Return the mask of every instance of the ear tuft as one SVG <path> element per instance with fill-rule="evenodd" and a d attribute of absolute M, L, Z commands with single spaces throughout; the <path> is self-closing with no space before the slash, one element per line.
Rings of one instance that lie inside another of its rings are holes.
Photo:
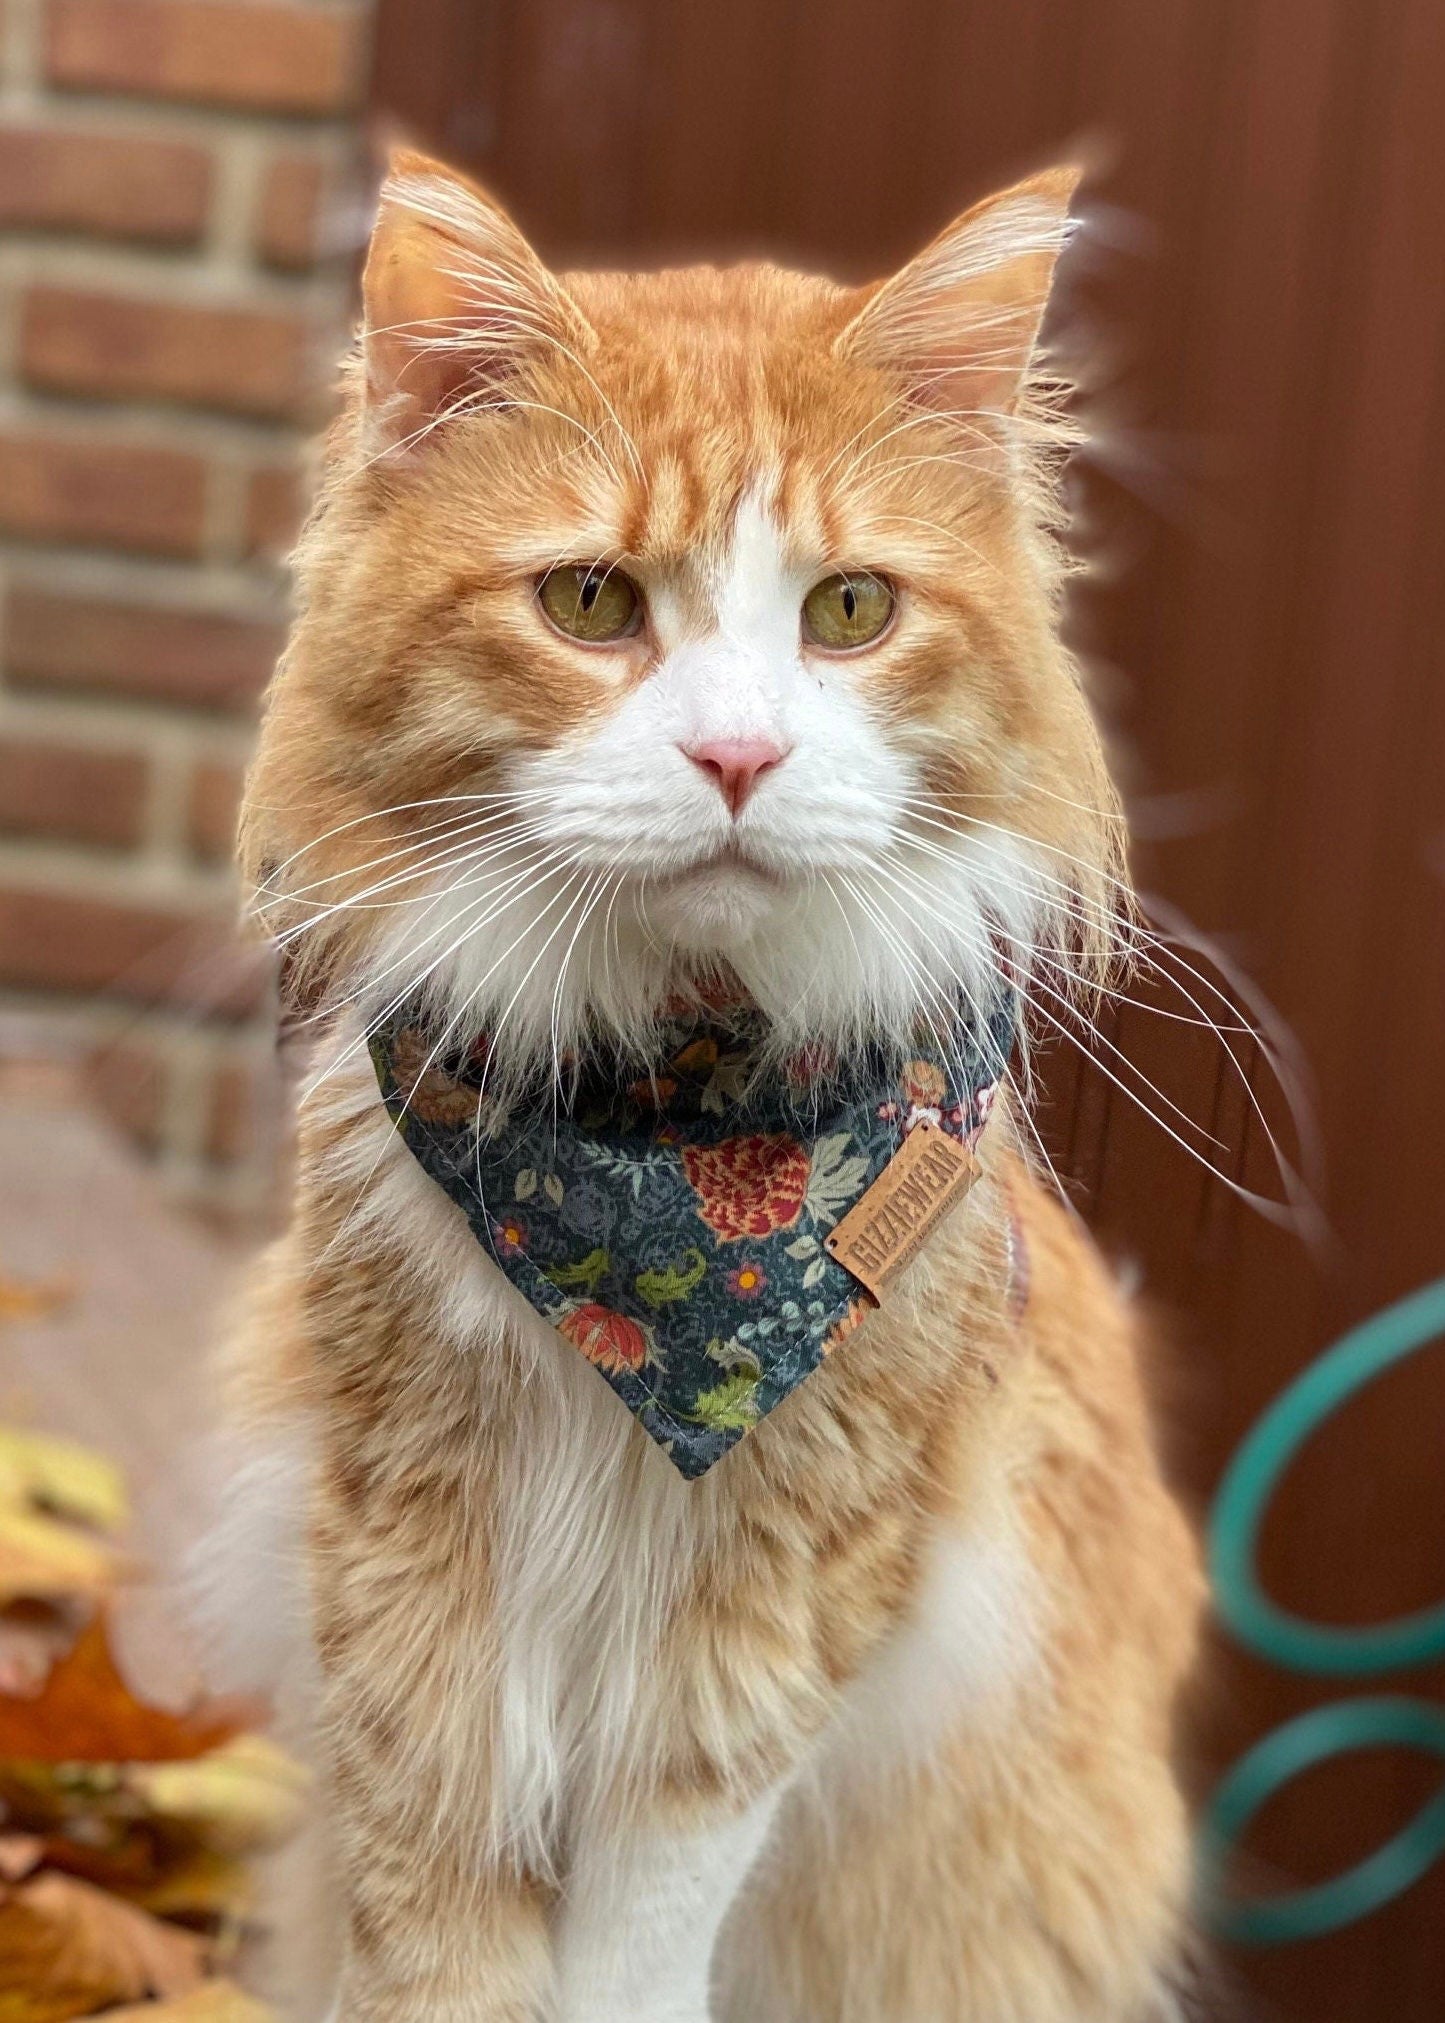
<path fill-rule="evenodd" d="M 525 364 L 552 344 L 574 349 L 591 343 L 589 327 L 506 213 L 474 184 L 425 156 L 400 148 L 392 154 L 363 275 L 365 394 L 369 425 L 384 447 L 400 453 L 454 411 L 505 396 L 507 384 Z"/>
<path fill-rule="evenodd" d="M 1036 175 L 980 203 L 962 215 L 895 276 L 881 284 L 836 342 L 837 353 L 899 373 L 908 383 L 912 397 L 943 412 L 986 423 L 1013 414 L 1026 379 L 1058 259 L 1073 229 L 1068 209 L 1082 175 L 1079 168 L 1060 166 Z"/>

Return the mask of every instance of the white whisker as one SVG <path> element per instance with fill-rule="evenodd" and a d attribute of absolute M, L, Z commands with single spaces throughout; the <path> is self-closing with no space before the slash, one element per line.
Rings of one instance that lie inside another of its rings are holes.
<path fill-rule="evenodd" d="M 1284 1190 L 1304 1229 L 1314 1230 L 1319 1220 L 1312 1186 L 1285 1152 L 1263 1108 L 1248 1071 L 1232 1043 L 1231 1035 L 1249 1038 L 1257 1044 L 1287 1104 L 1296 1134 L 1307 1155 L 1309 1150 L 1308 1107 L 1272 1041 L 1255 1026 L 1237 1024 L 1240 1009 L 1210 979 L 1185 960 L 1149 927 L 1136 908 L 1129 918 L 1119 914 L 1097 916 L 1099 925 L 1117 936 L 1121 957 L 1176 990 L 1197 1017 L 1199 1026 L 1215 1035 L 1267 1144 Z M 1231 1014 L 1227 1023 L 1210 1014 L 1186 983 L 1159 959 L 1165 955 Z M 1035 864 L 1028 875 L 1086 910 L 1089 904 L 1070 882 L 1056 879 Z M 968 816 L 962 822 L 1019 842 L 1026 840 L 1012 830 Z M 959 838 L 958 817 L 951 824 L 929 819 L 928 826 Z M 938 846 L 914 836 L 911 847 L 938 854 Z M 1134 897 L 1120 880 L 1105 878 L 1124 899 Z M 1076 986 L 1070 995 L 1077 1016 L 1077 1000 L 1094 988 Z M 1161 1016 L 1181 1017 L 1162 1007 L 1140 1006 Z M 1067 861 L 1082 862 L 1061 851 L 1052 852 Z"/>

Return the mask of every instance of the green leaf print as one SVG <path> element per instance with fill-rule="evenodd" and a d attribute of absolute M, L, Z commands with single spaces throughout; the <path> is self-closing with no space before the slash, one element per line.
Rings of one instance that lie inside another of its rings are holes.
<path fill-rule="evenodd" d="M 699 1249 L 693 1247 L 684 1252 L 683 1264 L 643 1272 L 635 1279 L 635 1288 L 639 1296 L 654 1310 L 688 1298 L 705 1277 L 707 1268 L 706 1258 Z"/>
<path fill-rule="evenodd" d="M 558 1265 L 548 1268 L 542 1275 L 561 1290 L 582 1289 L 592 1295 L 610 1268 L 610 1254 L 605 1248 L 596 1248 L 578 1263 Z"/>
<path fill-rule="evenodd" d="M 754 1424 L 758 1416 L 757 1392 L 760 1378 L 745 1371 L 741 1371 L 723 1380 L 721 1384 L 697 1396 L 692 1413 L 679 1415 L 693 1422 L 721 1430 L 746 1429 Z"/>

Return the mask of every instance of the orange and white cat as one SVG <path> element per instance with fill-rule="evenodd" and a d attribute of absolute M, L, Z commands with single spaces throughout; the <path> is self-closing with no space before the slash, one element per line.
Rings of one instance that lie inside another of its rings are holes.
<path fill-rule="evenodd" d="M 297 567 L 300 614 L 271 692 L 243 821 L 244 863 L 279 943 L 289 1012 L 315 1040 L 289 1228 L 258 1272 L 233 1348 L 233 1416 L 247 1456 L 229 1495 L 259 1571 L 240 1623 L 259 1649 L 293 1597 L 291 1678 L 312 1695 L 338 1918 L 334 1981 L 311 2012 L 366 2023 L 1154 2023 L 1174 2015 L 1190 1888 L 1187 1819 L 1170 1761 L 1172 1710 L 1194 1648 L 1202 1582 L 1191 1532 L 1160 1480 L 1138 1366 L 1142 1325 L 1076 1223 L 1031 1174 L 1022 1101 L 1003 1093 L 973 1147 L 980 1176 L 882 1303 L 712 1469 L 688 1482 L 561 1331 L 516 1289 L 383 1108 L 365 1038 L 392 1005 L 419 996 L 463 1043 L 486 1031 L 502 1085 L 561 1075 L 598 1033 L 641 1055 L 666 1010 L 726 977 L 785 1050 L 899 1042 L 931 1008 L 1009 986 L 1045 1013 L 1106 962 L 1121 884 L 1119 815 L 1077 673 L 1055 632 L 1064 562 L 1053 490 L 1064 434 L 1034 351 L 1076 177 L 1046 172 L 971 210 L 890 281 L 855 289 L 769 267 L 553 276 L 489 199 L 433 162 L 400 155 L 385 186 L 365 278 L 365 323 Z"/>

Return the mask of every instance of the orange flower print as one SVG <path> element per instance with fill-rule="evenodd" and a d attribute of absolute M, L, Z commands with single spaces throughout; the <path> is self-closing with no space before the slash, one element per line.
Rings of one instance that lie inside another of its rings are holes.
<path fill-rule="evenodd" d="M 724 1140 L 714 1145 L 682 1145 L 681 1156 L 687 1181 L 698 1198 L 701 1217 L 722 1241 L 764 1238 L 776 1230 L 792 1227 L 802 1212 L 811 1173 L 811 1162 L 807 1150 L 786 1133 L 756 1134 Z"/>
<path fill-rule="evenodd" d="M 629 1085 L 628 1095 L 640 1109 L 665 1108 L 675 1094 L 678 1086 L 675 1079 L 664 1077 L 651 1077 L 638 1080 Z"/>
<path fill-rule="evenodd" d="M 672 1066 L 680 1072 L 694 1074 L 703 1074 L 715 1066 L 719 1055 L 719 1048 L 716 1039 L 704 1037 L 690 1043 L 674 1056 Z"/>
<path fill-rule="evenodd" d="M 826 1356 L 861 1324 L 877 1307 L 877 1302 L 869 1295 L 865 1293 L 851 1300 L 844 1312 L 833 1325 L 821 1343 L 821 1353 Z"/>
<path fill-rule="evenodd" d="M 446 1072 L 433 1057 L 434 1048 L 423 1032 L 409 1026 L 397 1034 L 392 1048 L 391 1069 L 395 1084 L 406 1109 L 424 1122 L 449 1126 L 466 1125 L 475 1122 L 479 1092 Z"/>
<path fill-rule="evenodd" d="M 504 1254 L 513 1256 L 525 1254 L 528 1234 L 525 1224 L 518 1219 L 508 1217 L 494 1223 L 493 1234 L 497 1247 Z"/>
<path fill-rule="evenodd" d="M 903 1089 L 909 1104 L 921 1110 L 935 1109 L 941 1106 L 947 1093 L 947 1082 L 942 1068 L 934 1063 L 915 1059 L 906 1064 L 903 1073 Z"/>
<path fill-rule="evenodd" d="M 639 1371 L 650 1359 L 650 1344 L 642 1328 L 629 1318 L 596 1303 L 589 1303 L 576 1308 L 557 1323 L 560 1332 L 600 1370 L 612 1375 Z"/>
<path fill-rule="evenodd" d="M 752 1298 L 758 1296 L 767 1286 L 767 1276 L 759 1266 L 752 1264 L 744 1264 L 728 1274 L 726 1281 L 729 1292 L 735 1297 Z"/>

